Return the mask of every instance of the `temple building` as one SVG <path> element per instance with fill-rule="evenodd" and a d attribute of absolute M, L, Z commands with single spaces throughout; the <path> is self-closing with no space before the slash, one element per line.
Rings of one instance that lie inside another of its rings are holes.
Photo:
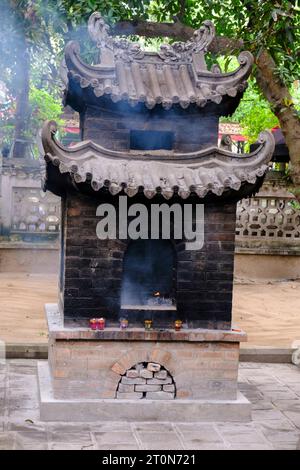
<path fill-rule="evenodd" d="M 90 66 L 82 61 L 78 44 L 72 41 L 66 46 L 64 72 L 66 86 L 64 102 L 80 114 L 81 142 L 67 149 L 55 139 L 56 126 L 54 122 L 45 123 L 42 136 L 46 163 L 45 189 L 62 198 L 62 229 L 59 303 L 46 308 L 49 327 L 49 365 L 40 365 L 41 410 L 43 419 L 51 419 L 58 403 L 65 403 L 65 416 L 72 411 L 78 419 L 83 412 L 86 419 L 105 419 L 108 408 L 121 420 L 130 413 L 152 420 L 163 410 L 167 421 L 171 416 L 192 421 L 196 409 L 198 419 L 221 413 L 228 419 L 250 419 L 250 405 L 237 389 L 239 343 L 247 338 L 244 332 L 232 327 L 231 319 L 236 213 L 237 202 L 256 193 L 261 185 L 274 149 L 274 139 L 269 132 L 261 133 L 259 146 L 250 154 L 234 154 L 217 146 L 219 118 L 233 114 L 246 88 L 253 61 L 250 52 L 242 52 L 238 58 L 240 66 L 232 73 L 222 73 L 217 65 L 208 70 L 204 55 L 214 36 L 214 25 L 207 20 L 188 42 L 162 45 L 157 52 L 145 52 L 138 44 L 110 36 L 108 27 L 99 13 L 94 13 L 89 20 L 89 33 L 99 49 L 99 63 Z M 181 237 L 175 236 L 179 218 L 171 217 L 170 237 L 165 237 L 160 229 L 154 239 L 140 227 L 142 236 L 131 240 L 127 233 L 133 216 L 142 205 L 152 214 L 154 205 L 159 205 L 164 217 L 176 208 L 182 215 L 189 205 L 194 232 L 202 223 L 203 241 L 192 247 L 184 229 L 185 218 L 181 218 Z M 118 222 L 114 235 L 100 238 L 97 228 L 103 214 L 100 205 L 113 206 Z M 101 331 L 90 330 L 88 320 L 96 317 L 105 317 L 106 327 Z M 126 204 L 129 216 L 125 230 L 119 200 Z M 120 318 L 128 319 L 128 329 L 119 329 Z M 181 331 L 173 331 L 176 319 L 182 322 Z M 144 330 L 144 320 L 152 321 L 152 329 Z M 200 216 L 196 206 L 204 208 Z M 130 401 L 122 408 L 122 399 Z M 98 403 L 97 408 L 89 406 L 91 402 Z"/>

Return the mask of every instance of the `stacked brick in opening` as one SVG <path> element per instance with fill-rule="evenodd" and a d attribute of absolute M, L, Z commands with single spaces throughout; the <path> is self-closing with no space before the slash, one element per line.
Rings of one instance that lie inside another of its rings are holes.
<path fill-rule="evenodd" d="M 150 362 L 146 363 L 139 363 L 127 371 L 125 375 L 121 377 L 116 393 L 116 398 L 121 399 L 150 399 L 159 400 L 174 399 L 176 390 L 174 380 L 167 370 L 162 365 L 155 363 Z"/>

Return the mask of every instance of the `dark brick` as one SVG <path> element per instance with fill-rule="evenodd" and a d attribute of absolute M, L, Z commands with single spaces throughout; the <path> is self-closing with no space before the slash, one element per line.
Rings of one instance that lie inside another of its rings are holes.
<path fill-rule="evenodd" d="M 219 269 L 219 264 L 214 261 L 207 261 L 205 265 L 206 272 L 207 271 L 218 271 Z"/>
<path fill-rule="evenodd" d="M 73 268 L 75 269 L 71 268 L 65 270 L 65 277 L 72 278 L 77 278 L 79 277 L 79 273 L 80 273 L 79 269 Z"/>
<path fill-rule="evenodd" d="M 234 263 L 232 259 L 232 262 L 228 263 L 219 263 L 218 266 L 219 270 L 225 272 L 232 272 L 234 268 Z"/>
<path fill-rule="evenodd" d="M 205 243 L 206 251 L 209 252 L 213 252 L 215 255 L 214 257 L 216 257 L 216 252 L 217 253 L 221 250 L 221 246 L 219 242 L 211 242 L 209 243 Z"/>
<path fill-rule="evenodd" d="M 206 287 L 208 291 L 213 292 L 222 291 L 226 292 L 227 291 L 231 291 L 232 287 L 232 282 L 224 282 L 213 280 L 215 281 L 206 281 Z"/>
<path fill-rule="evenodd" d="M 72 297 L 78 297 L 78 289 L 73 288 L 71 289 L 67 289 L 67 287 L 64 291 L 64 294 L 66 298 L 70 297 L 74 298 Z"/>
<path fill-rule="evenodd" d="M 231 280 L 233 277 L 233 273 L 223 272 L 207 272 L 206 275 L 206 279 L 209 280 L 222 280 L 226 281 L 227 280 Z"/>
<path fill-rule="evenodd" d="M 233 241 L 235 237 L 235 234 L 230 232 L 226 233 L 222 233 L 217 232 L 213 233 L 209 233 L 207 236 L 207 241 Z"/>
<path fill-rule="evenodd" d="M 67 278 L 65 281 L 65 287 L 74 288 L 74 287 L 79 288 L 85 288 L 92 287 L 92 281 L 91 279 L 79 278 Z"/>
<path fill-rule="evenodd" d="M 206 295 L 206 299 L 209 300 L 214 300 L 218 302 L 219 301 L 230 302 L 232 299 L 232 294 L 227 292 L 207 292 Z"/>
<path fill-rule="evenodd" d="M 86 119 L 86 126 L 94 131 L 101 130 L 110 130 L 112 131 L 117 129 L 118 128 L 117 123 L 115 120 L 100 119 L 100 118 L 95 120 L 94 116 L 93 118 L 90 118 Z"/>
<path fill-rule="evenodd" d="M 225 252 L 229 251 L 234 252 L 235 248 L 235 244 L 234 242 L 221 241 L 220 240 L 221 250 Z"/>
<path fill-rule="evenodd" d="M 178 269 L 177 274 L 177 280 L 180 281 L 185 281 L 192 280 L 193 278 L 193 273 L 192 271 L 182 270 Z"/>
<path fill-rule="evenodd" d="M 73 207 L 69 208 L 67 212 L 67 216 L 70 218 L 75 217 L 77 217 L 81 215 L 81 208 L 79 207 Z"/>
<path fill-rule="evenodd" d="M 206 277 L 205 275 L 205 271 L 201 272 L 203 271 L 198 272 L 200 271 L 193 271 L 192 275 L 192 279 L 195 281 L 205 281 Z"/>
<path fill-rule="evenodd" d="M 66 267 L 69 268 L 80 268 L 82 264 L 82 259 L 78 256 L 74 257 L 68 256 L 66 260 Z"/>
<path fill-rule="evenodd" d="M 82 250 L 80 246 L 75 246 L 77 247 L 71 246 L 67 246 L 66 249 L 66 254 L 67 256 L 76 257 L 80 257 L 82 254 Z"/>
<path fill-rule="evenodd" d="M 211 252 L 208 252 L 207 255 L 207 259 L 208 261 L 223 262 L 228 263 L 226 262 L 231 262 L 234 256 L 234 252 L 231 253 L 227 252 L 225 253 L 221 251 L 222 252 L 216 252 L 218 251 L 211 250 Z"/>

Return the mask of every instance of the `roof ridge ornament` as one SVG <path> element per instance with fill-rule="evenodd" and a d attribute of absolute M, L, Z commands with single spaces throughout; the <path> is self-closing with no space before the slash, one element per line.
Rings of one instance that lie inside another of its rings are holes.
<path fill-rule="evenodd" d="M 115 59 L 121 58 L 124 62 L 129 62 L 133 60 L 140 59 L 144 58 L 144 52 L 141 48 L 140 44 L 129 41 L 123 38 L 116 38 L 112 37 L 109 33 L 110 27 L 99 12 L 94 12 L 90 17 L 88 21 L 88 31 L 91 38 L 96 44 L 100 50 L 101 56 L 101 64 L 103 61 L 103 52 L 107 49 L 111 50 L 114 54 Z"/>
<path fill-rule="evenodd" d="M 172 44 L 161 44 L 158 54 L 161 58 L 167 62 L 185 61 L 192 62 L 192 54 L 198 54 L 201 52 L 205 52 L 215 36 L 215 28 L 213 24 L 210 20 L 205 20 L 201 26 L 194 32 L 193 36 L 189 41 L 183 42 L 176 42 Z"/>
<path fill-rule="evenodd" d="M 102 45 L 108 41 L 111 37 L 109 33 L 110 27 L 105 21 L 102 16 L 99 12 L 94 12 L 90 17 L 88 21 L 88 31 L 91 38 L 97 45 L 98 47 Z"/>

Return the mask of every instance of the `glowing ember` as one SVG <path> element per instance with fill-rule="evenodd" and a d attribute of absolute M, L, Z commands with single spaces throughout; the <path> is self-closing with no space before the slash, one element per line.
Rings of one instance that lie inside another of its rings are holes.
<path fill-rule="evenodd" d="M 170 306 L 173 305 L 173 300 L 174 299 L 170 298 L 169 294 L 162 294 L 161 292 L 157 291 L 153 293 L 151 297 L 148 298 L 147 304 L 150 305 L 166 305 Z"/>

